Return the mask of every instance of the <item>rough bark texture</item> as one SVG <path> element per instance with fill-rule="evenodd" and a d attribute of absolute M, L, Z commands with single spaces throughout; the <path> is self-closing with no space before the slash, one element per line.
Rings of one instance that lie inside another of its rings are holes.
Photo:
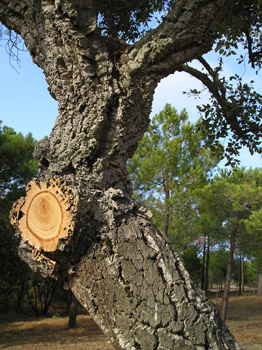
<path fill-rule="evenodd" d="M 94 318 L 117 349 L 225 349 L 230 348 L 234 349 L 236 345 L 223 325 L 212 303 L 208 302 L 204 292 L 194 285 L 177 255 L 172 252 L 166 240 L 155 228 L 144 214 L 134 209 L 132 214 L 126 215 L 125 219 L 110 229 L 110 240 L 106 240 L 103 244 L 98 244 L 89 255 L 81 260 L 75 275 L 69 281 L 71 288 L 80 301 L 92 314 Z"/>
<path fill-rule="evenodd" d="M 211 49 L 215 34 L 226 0 L 179 0 L 160 26 L 133 45 L 126 44 L 117 39 L 104 38 L 96 28 L 96 17 L 95 2 L 91 0 L 23 0 L 0 0 L 0 20 L 9 28 L 21 34 L 35 62 L 43 69 L 52 95 L 59 103 L 59 115 L 49 138 L 38 142 L 35 154 L 41 168 L 40 179 L 44 182 L 59 178 L 77 194 L 78 201 L 77 214 L 74 218 L 74 231 L 70 237 L 70 243 L 61 249 L 59 243 L 54 250 L 45 250 L 45 246 L 35 247 L 23 238 L 20 225 L 17 232 L 21 235 L 20 254 L 32 268 L 37 269 L 45 275 L 62 276 L 80 302 L 85 306 L 117 349 L 156 349 L 238 349 L 237 344 L 221 321 L 213 305 L 199 288 L 194 285 L 179 258 L 171 249 L 165 236 L 159 233 L 150 220 L 150 214 L 131 199 L 131 188 L 127 179 L 126 160 L 134 153 L 137 142 L 142 136 L 148 125 L 154 89 L 161 78 L 175 71 L 177 67 Z"/>

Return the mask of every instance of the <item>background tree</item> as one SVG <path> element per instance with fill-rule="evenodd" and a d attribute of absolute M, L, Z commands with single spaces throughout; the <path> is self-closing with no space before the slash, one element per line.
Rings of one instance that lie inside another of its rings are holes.
<path fill-rule="evenodd" d="M 183 64 L 201 56 L 211 49 L 224 14 L 230 15 L 230 6 L 234 0 L 205 1 L 199 0 L 165 2 L 170 8 L 157 27 L 135 42 L 121 40 L 124 27 L 117 29 L 117 7 L 126 6 L 128 2 L 116 1 L 109 8 L 101 9 L 105 2 L 67 0 L 33 2 L 28 0 L 22 2 L 1 0 L 0 19 L 7 28 L 21 34 L 35 62 L 43 69 L 51 94 L 59 103 L 59 115 L 49 138 L 38 142 L 35 155 L 41 167 L 40 180 L 29 184 L 26 198 L 19 201 L 12 210 L 11 221 L 21 234 L 20 254 L 34 268 L 38 268 L 45 276 L 60 275 L 118 349 L 178 348 L 185 347 L 191 348 L 236 349 L 237 345 L 221 322 L 213 306 L 192 282 L 176 254 L 171 250 L 167 240 L 154 226 L 144 210 L 137 205 L 131 197 L 131 190 L 127 178 L 126 161 L 134 152 L 139 141 L 148 125 L 154 89 L 162 78 L 175 71 Z M 42 212 L 47 213 L 51 224 L 55 221 L 58 235 L 45 242 L 45 233 L 39 229 Z M 133 24 L 150 2 L 146 1 L 139 4 L 131 2 L 128 25 Z M 148 15 L 154 14 L 155 6 L 149 8 Z M 32 222 L 35 224 L 33 233 L 28 229 Z M 99 14 L 102 18 L 103 26 L 98 24 Z M 51 206 L 44 205 L 45 201 L 52 202 Z M 54 212 L 59 214 L 56 222 Z"/>
<path fill-rule="evenodd" d="M 201 269 L 202 265 L 201 263 L 201 259 L 199 255 L 199 249 L 196 248 L 198 247 L 194 245 L 190 245 L 182 252 L 181 256 L 187 270 L 189 271 L 190 275 L 194 282 L 199 283 L 201 280 Z"/>
<path fill-rule="evenodd" d="M 25 193 L 25 185 L 32 177 L 36 176 L 38 169 L 37 163 L 33 159 L 33 152 L 36 142 L 30 133 L 25 137 L 20 133 L 17 134 L 13 129 L 6 126 L 2 126 L 0 121 L 0 239 L 1 243 L 0 248 L 0 263 L 1 267 L 0 282 L 0 303 L 2 307 L 6 309 L 9 305 L 19 309 L 25 294 L 27 281 L 31 279 L 31 273 L 29 267 L 17 256 L 17 243 L 14 236 L 14 232 L 9 220 L 9 215 L 13 202 Z"/>
<path fill-rule="evenodd" d="M 252 213 L 249 218 L 249 220 L 246 220 L 245 223 L 247 230 L 249 234 L 248 247 L 251 248 L 252 253 L 250 255 L 254 258 L 253 265 L 256 269 L 258 273 L 258 290 L 257 292 L 261 297 L 262 293 L 262 255 L 261 251 L 262 241 L 261 233 L 262 225 L 261 227 L 262 209 L 260 208 L 256 208 Z"/>
<path fill-rule="evenodd" d="M 258 271 L 256 264 L 256 262 L 252 259 L 246 259 L 245 262 L 245 282 L 249 287 L 254 288 L 258 287 L 259 276 Z M 258 294 L 259 293 L 259 289 L 257 289 Z"/>
<path fill-rule="evenodd" d="M 207 189 L 204 189 L 204 193 L 211 190 L 213 201 L 218 204 L 220 209 L 216 211 L 211 207 L 205 206 L 206 211 L 211 210 L 211 214 L 210 219 L 216 212 L 216 217 L 213 216 L 214 222 L 217 232 L 224 234 L 224 240 L 228 242 L 229 246 L 229 253 L 223 298 L 221 310 L 222 319 L 226 319 L 228 300 L 232 273 L 233 259 L 236 248 L 240 249 L 243 245 L 243 241 L 248 242 L 244 221 L 248 220 L 253 210 L 257 208 L 261 207 L 262 202 L 261 171 L 260 169 L 251 170 L 253 169 L 246 170 L 243 168 L 238 169 L 236 168 L 231 172 L 223 170 L 219 175 L 214 177 L 214 179 Z"/>
<path fill-rule="evenodd" d="M 1 181 L 0 186 L 0 193 L 1 197 L 9 195 L 11 196 L 12 192 L 23 191 L 25 185 L 31 178 L 37 174 L 38 169 L 37 162 L 33 158 L 33 153 L 36 142 L 30 133 L 25 137 L 20 133 L 17 134 L 12 128 L 6 126 L 2 126 L 0 121 L 0 157 L 1 161 L 0 172 Z"/>
<path fill-rule="evenodd" d="M 30 270 L 28 266 L 17 254 L 18 242 L 14 235 L 14 231 L 9 221 L 9 214 L 14 201 L 22 195 L 25 195 L 25 186 L 30 179 L 38 175 L 38 168 L 37 163 L 33 157 L 33 153 L 36 143 L 30 133 L 25 137 L 20 133 L 16 133 L 11 127 L 3 126 L 0 124 L 0 240 L 1 244 L 0 251 L 0 262 L 1 266 L 0 285 L 0 306 L 2 311 L 6 311 L 9 307 L 14 308 L 18 311 L 27 311 L 31 308 L 37 315 L 42 314 L 46 315 L 56 290 L 56 302 L 60 302 L 67 299 L 60 290 L 64 287 L 61 283 L 51 279 L 44 279 L 39 273 L 35 273 Z"/>
<path fill-rule="evenodd" d="M 205 145 L 206 140 L 198 129 L 198 126 L 189 122 L 186 110 L 182 110 L 180 114 L 170 104 L 166 104 L 165 109 L 153 118 L 147 132 L 139 143 L 138 148 L 132 159 L 128 163 L 128 168 L 134 191 L 134 195 L 150 209 L 153 215 L 153 220 L 163 234 L 168 235 L 172 245 L 176 251 L 180 253 L 187 269 L 190 273 L 194 281 L 200 282 L 200 260 L 197 254 L 195 242 L 199 234 L 197 226 L 199 201 L 196 192 L 207 184 L 223 152 L 221 146 L 217 147 L 216 155 Z M 190 261 L 190 257 L 194 260 L 195 264 Z"/>
<path fill-rule="evenodd" d="M 212 184 L 212 178 L 211 183 L 201 188 L 197 189 L 195 194 L 198 199 L 198 214 L 195 226 L 198 235 L 203 247 L 202 252 L 203 250 L 202 257 L 203 255 L 202 267 L 201 286 L 207 293 L 209 285 L 209 272 L 210 254 L 214 246 L 215 248 L 217 245 L 222 246 L 225 242 L 225 237 L 223 227 L 223 223 L 225 219 L 225 202 L 221 202 L 217 197 L 216 188 L 210 184 Z"/>
<path fill-rule="evenodd" d="M 226 277 L 227 266 L 228 258 L 228 253 L 229 252 L 224 249 L 217 249 L 219 250 L 212 251 L 210 254 L 210 262 L 209 269 L 210 277 L 210 281 L 211 285 L 213 283 L 217 285 L 217 289 L 221 291 L 222 291 L 224 282 Z"/>
<path fill-rule="evenodd" d="M 153 220 L 164 235 L 168 235 L 175 246 L 176 250 L 183 250 L 183 247 L 192 241 L 192 237 L 194 233 L 193 223 L 197 214 L 197 201 L 193 194 L 196 189 L 206 185 L 219 160 L 222 153 L 219 148 L 215 156 L 205 145 L 205 139 L 201 133 L 197 131 L 197 126 L 188 121 L 188 115 L 185 109 L 179 114 L 170 104 L 166 104 L 164 110 L 154 116 L 148 130 L 140 141 L 136 152 L 133 157 L 128 163 L 128 168 L 134 191 L 134 195 L 148 207 L 153 212 Z"/>
<path fill-rule="evenodd" d="M 50 306 L 55 292 L 55 280 L 50 278 L 45 280 L 40 274 L 34 274 L 28 281 L 28 285 L 25 291 L 27 298 L 29 304 L 33 310 L 37 315 L 44 314 L 42 315 L 47 315 Z"/>

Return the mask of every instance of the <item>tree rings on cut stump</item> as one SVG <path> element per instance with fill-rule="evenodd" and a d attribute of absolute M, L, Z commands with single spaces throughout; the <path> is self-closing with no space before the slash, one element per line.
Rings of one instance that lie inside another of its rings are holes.
<path fill-rule="evenodd" d="M 27 193 L 25 198 L 20 198 L 14 205 L 10 214 L 10 218 L 11 224 L 18 227 L 24 241 L 28 241 L 31 245 L 40 250 L 49 251 L 54 251 L 56 250 L 59 239 L 68 237 L 72 234 L 74 227 L 74 220 L 77 210 L 78 199 L 75 191 L 71 189 L 58 179 L 52 179 L 45 183 L 40 181 L 33 180 L 29 182 L 26 189 Z"/>

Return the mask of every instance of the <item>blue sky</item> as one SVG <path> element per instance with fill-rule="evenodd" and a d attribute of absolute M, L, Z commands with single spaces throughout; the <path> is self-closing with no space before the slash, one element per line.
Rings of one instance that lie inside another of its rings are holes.
<path fill-rule="evenodd" d="M 5 51 L 5 42 L 0 40 L 0 78 L 2 82 L 0 85 L 0 120 L 2 120 L 4 125 L 11 126 L 16 132 L 20 132 L 25 135 L 30 131 L 37 140 L 49 135 L 53 126 L 58 113 L 57 108 L 57 103 L 50 95 L 48 91 L 48 87 L 41 69 L 34 64 L 28 52 L 20 52 L 20 68 L 13 62 L 14 69 L 10 64 L 8 55 Z M 188 110 L 190 121 L 195 122 L 199 117 L 198 111 L 196 105 L 208 101 L 208 93 L 204 94 L 199 101 L 185 95 L 182 91 L 187 91 L 191 88 L 201 89 L 201 84 L 195 79 L 184 73 L 176 73 L 160 81 L 155 93 L 154 101 L 152 107 L 152 115 L 161 111 L 166 103 L 169 103 L 179 111 L 184 107 Z M 238 74 L 243 75 L 247 81 L 253 80 L 258 80 L 253 71 L 237 65 L 233 59 L 226 63 L 224 71 L 227 76 L 231 75 L 238 70 Z M 262 167 L 262 162 L 261 156 L 257 154 L 252 157 L 246 148 L 241 151 L 240 165 L 248 167 Z M 208 57 L 215 65 L 217 62 L 217 57 L 212 54 Z M 220 166 L 224 166 L 224 161 Z"/>
<path fill-rule="evenodd" d="M 12 127 L 17 132 L 21 132 L 25 135 L 29 132 L 33 133 L 33 137 L 39 140 L 45 136 L 49 135 L 53 126 L 58 113 L 57 108 L 57 102 L 52 98 L 47 89 L 48 87 L 41 69 L 34 64 L 28 52 L 20 52 L 20 68 L 14 61 L 12 64 L 14 68 L 10 64 L 8 55 L 5 50 L 5 43 L 0 41 L 0 78 L 2 82 L 0 85 L 0 120 L 2 120 L 3 124 Z"/>

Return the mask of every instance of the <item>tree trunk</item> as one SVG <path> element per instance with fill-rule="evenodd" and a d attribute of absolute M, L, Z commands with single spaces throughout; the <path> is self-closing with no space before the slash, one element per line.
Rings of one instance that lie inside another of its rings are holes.
<path fill-rule="evenodd" d="M 32 181 L 27 188 L 27 195 L 14 205 L 11 215 L 11 220 L 21 240 L 19 251 L 22 258 L 35 270 L 40 271 L 43 275 L 62 278 L 80 302 L 89 312 L 117 349 L 141 350 L 188 349 L 238 349 L 238 345 L 221 320 L 213 305 L 202 291 L 193 283 L 178 256 L 172 251 L 165 235 L 160 233 L 151 222 L 149 213 L 132 199 L 131 187 L 127 177 L 126 161 L 134 153 L 137 143 L 147 128 L 154 90 L 161 78 L 174 71 L 178 65 L 199 56 L 211 48 L 217 29 L 216 25 L 227 1 L 179 0 L 161 25 L 134 45 L 125 44 L 120 40 L 102 36 L 97 27 L 97 12 L 94 1 L 63 0 L 34 2 L 27 0 L 21 1 L 1 1 L 0 18 L 10 29 L 14 29 L 21 34 L 36 63 L 43 68 L 51 93 L 59 102 L 59 115 L 49 138 L 40 141 L 34 152 L 41 168 L 40 181 Z"/>
<path fill-rule="evenodd" d="M 204 237 L 203 242 L 203 259 L 202 266 L 201 283 L 201 287 L 204 291 L 205 281 L 205 276 L 206 260 L 206 237 Z"/>
<path fill-rule="evenodd" d="M 262 296 L 262 270 L 260 270 L 258 274 L 258 287 L 257 294 L 258 296 Z"/>
<path fill-rule="evenodd" d="M 209 283 L 209 267 L 210 251 L 210 243 L 209 234 L 207 237 L 207 243 L 206 241 L 207 247 L 206 256 L 206 260 L 205 277 L 205 289 L 204 289 L 207 294 Z"/>
<path fill-rule="evenodd" d="M 77 309 L 78 305 L 78 301 L 75 296 L 71 291 L 70 294 L 69 299 L 70 297 L 69 304 L 69 314 L 68 327 L 71 328 L 75 328 L 76 326 Z"/>
<path fill-rule="evenodd" d="M 242 257 L 240 253 L 239 258 L 239 280 L 238 287 L 239 285 L 238 291 L 238 295 L 241 296 L 242 294 Z"/>
<path fill-rule="evenodd" d="M 45 255 L 57 263 L 51 273 L 56 274 L 57 269 L 68 281 L 69 287 L 83 306 L 88 310 L 95 320 L 117 349 L 178 349 L 182 347 L 190 349 L 206 349 L 235 349 L 237 346 L 220 319 L 212 303 L 208 301 L 204 293 L 193 283 L 177 255 L 171 250 L 165 237 L 156 229 L 147 216 L 147 212 L 119 190 L 112 188 L 102 195 L 100 191 L 91 199 L 91 192 L 85 202 L 89 202 L 88 220 L 83 223 L 86 238 L 78 234 L 70 245 L 62 239 L 66 247 L 61 256 L 61 239 L 58 245 L 59 249 L 54 252 L 46 252 Z M 37 263 L 36 258 L 23 244 L 20 248 L 20 254 L 34 267 Z M 220 329 L 220 336 L 216 335 L 216 329 Z M 42 261 L 45 274 L 47 269 Z"/>
<path fill-rule="evenodd" d="M 244 296 L 245 288 L 245 268 L 244 259 L 244 255 L 243 253 L 241 265 L 242 265 L 241 271 L 241 275 L 242 287 L 241 290 L 242 288 L 242 293 Z"/>
<path fill-rule="evenodd" d="M 231 238 L 229 255 L 228 260 L 226 277 L 223 295 L 222 299 L 221 312 L 221 317 L 224 322 L 226 321 L 228 305 L 228 301 L 229 297 L 231 280 L 232 272 L 233 257 L 235 246 L 236 233 L 234 227 L 232 230 Z"/>
<path fill-rule="evenodd" d="M 21 312 L 21 305 L 26 294 L 25 289 L 25 283 L 23 280 L 19 287 L 18 294 L 16 302 L 16 306 L 15 309 L 17 313 Z"/>
<path fill-rule="evenodd" d="M 164 209 L 163 226 L 163 234 L 164 236 L 168 236 L 169 222 L 169 205 L 170 193 L 168 187 L 168 180 L 165 180 L 163 184 L 165 195 L 165 205 Z"/>

